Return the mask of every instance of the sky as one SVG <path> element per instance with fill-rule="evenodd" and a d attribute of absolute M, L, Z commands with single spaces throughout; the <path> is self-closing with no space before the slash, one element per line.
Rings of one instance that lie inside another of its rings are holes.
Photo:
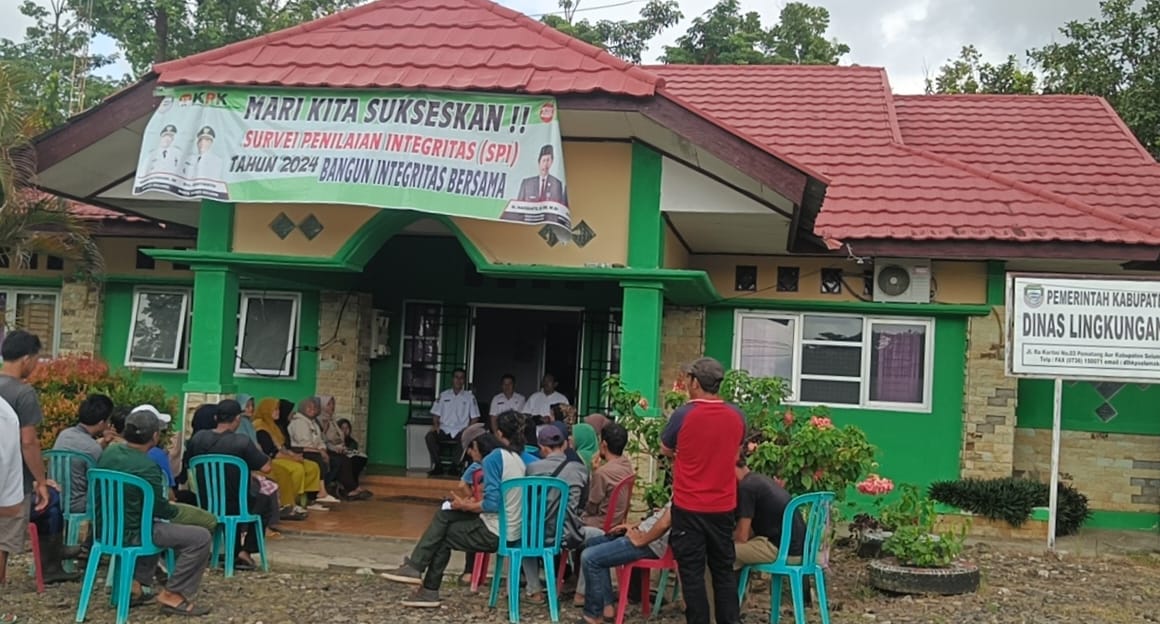
<path fill-rule="evenodd" d="M 830 11 L 832 20 L 829 35 L 851 46 L 851 53 L 842 59 L 842 63 L 886 67 L 894 91 L 898 93 L 921 93 L 926 75 L 933 76 L 948 58 L 956 57 L 964 44 L 973 43 L 988 61 L 999 62 L 1012 52 L 1025 62 L 1025 51 L 1056 40 L 1059 27 L 1069 20 L 1098 16 L 1098 0 L 813 0 L 812 4 L 824 6 Z M 581 0 L 576 19 L 634 19 L 646 0 Z M 666 44 L 670 45 L 685 31 L 692 19 L 708 10 L 717 0 L 679 0 L 685 17 L 678 26 L 664 31 L 652 44 L 644 60 L 655 63 Z M 0 38 L 21 39 L 29 21 L 18 13 L 16 0 L 4 0 L 0 9 Z M 533 16 L 558 11 L 557 0 L 500 0 L 501 4 Z M 774 24 L 784 0 L 740 0 L 744 11 L 758 11 L 765 25 Z M 115 49 L 114 43 L 106 38 L 98 38 L 93 47 L 94 52 L 109 53 Z M 120 76 L 129 69 L 121 63 L 109 69 L 109 73 Z"/>

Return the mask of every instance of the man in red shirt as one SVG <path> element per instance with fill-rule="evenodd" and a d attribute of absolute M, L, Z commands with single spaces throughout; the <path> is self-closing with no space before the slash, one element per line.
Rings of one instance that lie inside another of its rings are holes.
<path fill-rule="evenodd" d="M 701 358 L 684 369 L 691 400 L 673 413 L 662 435 L 662 453 L 674 458 L 671 546 L 679 568 L 688 624 L 710 624 L 710 611 L 704 578 L 707 564 L 712 576 L 717 624 L 737 624 L 741 621 L 733 566 L 735 555 L 733 537 L 737 500 L 736 465 L 746 428 L 744 414 L 735 406 L 725 402 L 717 395 L 725 373 L 722 365 L 714 358 Z"/>

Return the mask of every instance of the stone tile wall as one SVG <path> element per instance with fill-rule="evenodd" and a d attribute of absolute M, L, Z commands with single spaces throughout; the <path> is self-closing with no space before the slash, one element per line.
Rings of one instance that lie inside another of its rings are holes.
<path fill-rule="evenodd" d="M 369 293 L 322 291 L 320 295 L 319 324 L 319 337 L 320 345 L 316 389 L 317 395 L 331 395 L 335 397 L 337 415 L 351 420 L 353 437 L 365 446 L 366 440 L 370 378 L 371 337 L 373 317 L 372 298 Z"/>
<path fill-rule="evenodd" d="M 1011 476 L 1014 458 L 1017 392 L 1017 379 L 1006 376 L 1004 357 L 1004 309 L 996 307 L 991 315 L 983 317 L 971 317 L 968 322 L 967 349 L 965 375 L 961 477 L 990 478 Z"/>
<path fill-rule="evenodd" d="M 89 355 L 99 353 L 103 306 L 103 296 L 104 290 L 102 285 L 83 282 L 65 282 L 61 287 L 60 342 L 57 352 L 61 355 Z"/>
<path fill-rule="evenodd" d="M 704 330 L 705 318 L 704 307 L 687 307 L 665 306 L 663 317 L 660 383 L 662 392 L 670 388 L 675 381 L 681 378 L 680 371 L 681 366 L 702 356 L 704 352 Z"/>

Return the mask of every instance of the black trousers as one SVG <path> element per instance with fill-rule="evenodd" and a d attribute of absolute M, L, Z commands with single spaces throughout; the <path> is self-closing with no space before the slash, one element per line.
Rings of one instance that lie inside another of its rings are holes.
<path fill-rule="evenodd" d="M 686 624 L 710 624 L 710 612 L 705 583 L 706 564 L 712 576 L 717 624 L 740 624 L 740 609 L 737 597 L 737 582 L 733 569 L 735 558 L 733 532 L 736 523 L 733 512 L 715 513 L 690 512 L 673 505 L 671 509 L 671 527 L 670 542 L 678 567 L 686 609 Z"/>
<path fill-rule="evenodd" d="M 439 446 L 440 442 L 454 441 L 459 442 L 460 436 L 458 435 L 453 437 L 441 429 L 428 431 L 425 437 L 426 444 L 433 470 L 438 470 L 440 467 L 440 457 Z"/>

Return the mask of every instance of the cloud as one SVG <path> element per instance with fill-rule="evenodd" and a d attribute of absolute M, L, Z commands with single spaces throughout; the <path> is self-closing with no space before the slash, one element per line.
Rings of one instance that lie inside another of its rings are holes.
<path fill-rule="evenodd" d="M 1066 21 L 1098 16 L 1098 3 L 1093 0 L 884 0 L 814 0 L 831 11 L 831 34 L 851 46 L 852 52 L 842 62 L 886 67 L 894 90 L 901 93 L 921 92 L 925 75 L 933 75 L 948 58 L 956 57 L 963 45 L 974 43 L 988 60 L 999 61 L 1012 53 L 1024 61 L 1026 50 L 1051 42 Z M 634 19 L 646 0 L 583 0 L 579 5 L 578 19 Z M 692 19 L 710 9 L 716 0 L 681 0 L 680 5 L 685 17 L 677 27 L 664 32 L 654 41 L 644 60 L 655 63 L 666 44 L 671 45 L 688 27 Z M 30 22 L 20 14 L 14 1 L 0 11 L 0 37 L 20 40 Z M 560 11 L 557 0 L 500 0 L 501 4 L 533 16 Z M 757 11 L 767 25 L 775 22 L 785 0 L 741 0 L 743 11 Z M 118 75 L 128 68 L 119 65 L 110 72 Z M 111 43 L 97 42 L 104 53 Z"/>

